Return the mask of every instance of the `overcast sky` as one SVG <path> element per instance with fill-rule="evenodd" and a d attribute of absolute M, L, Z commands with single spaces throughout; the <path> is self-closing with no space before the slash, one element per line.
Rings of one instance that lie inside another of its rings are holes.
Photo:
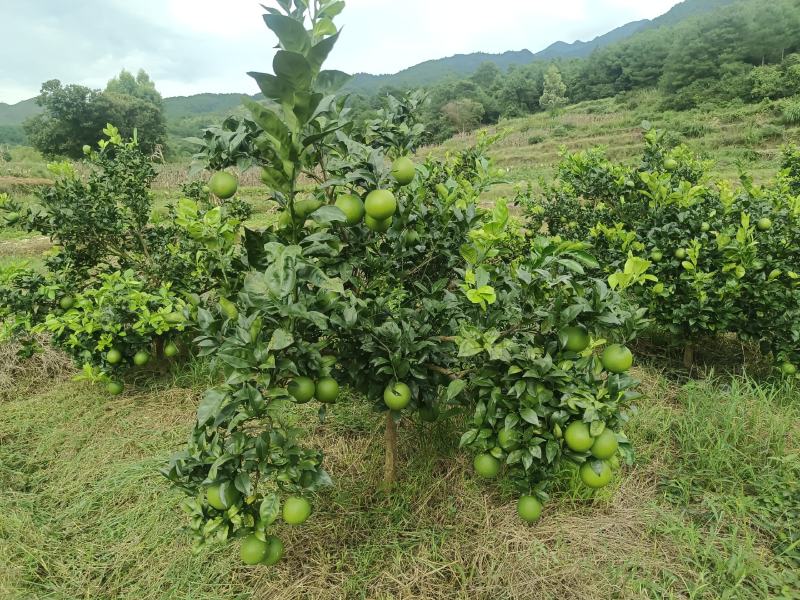
<path fill-rule="evenodd" d="M 249 70 L 270 71 L 274 39 L 261 19 L 262 7 L 254 0 L 0 0 L 0 102 L 13 103 L 36 95 L 42 82 L 53 78 L 100 88 L 123 68 L 134 71 L 144 67 L 165 97 L 203 92 L 257 92 L 256 86 L 244 73 Z M 629 21 L 658 16 L 677 4 L 677 0 L 375 0 L 348 0 L 346 9 L 336 21 L 345 29 L 327 67 L 351 72 L 392 73 L 426 60 L 475 51 L 499 52 L 526 48 L 535 52 L 556 41 L 589 40 Z"/>

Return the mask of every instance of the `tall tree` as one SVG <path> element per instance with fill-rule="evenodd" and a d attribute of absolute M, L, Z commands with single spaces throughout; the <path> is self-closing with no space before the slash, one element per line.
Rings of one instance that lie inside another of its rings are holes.
<path fill-rule="evenodd" d="M 122 71 L 119 76 L 110 81 L 105 91 L 93 90 L 84 86 L 71 84 L 65 86 L 58 80 L 51 80 L 43 84 L 37 102 L 45 111 L 26 121 L 23 126 L 31 144 L 47 156 L 64 156 L 76 158 L 82 156 L 82 146 L 93 145 L 102 137 L 102 130 L 109 123 L 116 125 L 125 137 L 130 137 L 135 129 L 143 152 L 151 152 L 159 145 L 163 145 L 166 138 L 166 125 L 163 112 L 163 100 L 145 71 L 140 71 L 136 78 L 126 71 Z"/>
<path fill-rule="evenodd" d="M 442 107 L 442 112 L 450 122 L 455 129 L 462 133 L 473 129 L 479 125 L 484 114 L 484 108 L 482 104 L 473 100 L 467 98 L 451 101 Z"/>
<path fill-rule="evenodd" d="M 543 91 L 539 101 L 541 107 L 552 112 L 567 104 L 568 100 L 565 94 L 567 89 L 566 85 L 563 81 L 560 71 L 556 65 L 551 65 L 548 69 L 544 76 Z"/>

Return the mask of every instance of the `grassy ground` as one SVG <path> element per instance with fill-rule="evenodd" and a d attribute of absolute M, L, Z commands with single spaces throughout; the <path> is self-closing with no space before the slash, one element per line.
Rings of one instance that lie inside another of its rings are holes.
<path fill-rule="evenodd" d="M 717 345 L 703 356 L 721 374 L 694 381 L 661 366 L 672 362 L 658 350 L 642 344 L 636 355 L 645 361 L 635 369 L 646 392 L 627 431 L 638 452 L 637 462 L 619 473 L 612 485 L 591 497 L 565 470 L 539 524 L 526 528 L 515 516 L 515 498 L 502 487 L 476 482 L 467 457 L 458 450 L 460 418 L 422 428 L 409 422 L 400 427 L 403 470 L 398 485 L 389 493 L 378 491 L 382 468 L 382 419 L 351 395 L 334 408 L 325 425 L 314 424 L 313 407 L 298 407 L 309 443 L 323 448 L 336 485 L 315 499 L 315 514 L 306 526 L 279 530 L 288 550 L 284 561 L 272 569 L 242 567 L 235 545 L 215 545 L 199 556 L 192 556 L 180 496 L 157 472 L 168 456 L 182 445 L 190 429 L 199 396 L 210 379 L 202 363 L 187 364 L 165 380 L 143 377 L 121 397 L 109 398 L 101 388 L 71 380 L 73 366 L 53 350 L 22 362 L 7 343 L 0 353 L 0 599 L 295 599 L 619 599 L 660 598 L 800 599 L 800 390 L 759 378 L 758 382 L 730 373 L 740 357 L 724 359 Z M 691 145 L 717 159 L 721 175 L 735 180 L 737 159 L 751 157 L 748 166 L 762 180 L 774 172 L 780 143 L 797 138 L 797 128 L 774 133 L 775 110 L 752 107 L 706 117 L 696 113 L 650 115 L 653 102 L 645 96 L 624 106 L 612 100 L 575 106 L 554 119 L 543 115 L 504 123 L 512 132 L 493 149 L 494 156 L 515 183 L 549 173 L 562 145 L 574 149 L 605 143 L 614 157 L 629 161 L 642 149 L 637 123 L 648 117 L 659 127 L 671 124 Z M 0 229 L 0 267 L 23 260 L 38 266 L 49 242 L 13 229 Z M 177 198 L 181 166 L 173 166 L 167 182 L 156 190 L 158 208 Z M 256 207 L 255 225 L 270 220 L 263 191 L 246 186 L 242 192 Z M 451 149 L 472 140 L 467 136 L 444 145 Z M 29 176 L 43 175 L 31 161 Z M 30 190 L 14 188 L 11 192 L 22 198 Z M 747 372 L 758 372 L 747 357 Z"/>
<path fill-rule="evenodd" d="M 511 185 L 498 187 L 493 195 L 508 194 L 515 184 L 551 178 L 562 151 L 575 151 L 597 146 L 606 147 L 608 156 L 616 161 L 631 162 L 637 160 L 643 149 L 641 123 L 646 120 L 659 129 L 668 130 L 676 141 L 684 142 L 703 156 L 715 162 L 714 172 L 720 177 L 733 181 L 738 180 L 740 169 L 744 169 L 759 183 L 772 178 L 779 167 L 780 150 L 783 144 L 800 141 L 800 126 L 784 124 L 781 103 L 760 104 L 716 109 L 712 112 L 698 110 L 679 112 L 661 110 L 658 94 L 643 92 L 622 100 L 611 98 L 572 105 L 556 116 L 543 113 L 524 118 L 505 121 L 486 131 L 493 132 L 503 131 L 507 134 L 490 152 L 497 165 L 507 169 Z M 422 154 L 464 147 L 475 143 L 477 132 L 454 138 L 440 147 L 422 149 Z"/>
<path fill-rule="evenodd" d="M 590 498 L 565 474 L 539 525 L 525 528 L 514 515 L 514 497 L 474 479 L 467 458 L 457 450 L 459 419 L 426 427 L 421 434 L 411 422 L 401 428 L 402 474 L 398 487 L 388 494 L 377 491 L 382 465 L 381 419 L 352 396 L 337 406 L 326 426 L 309 426 L 307 441 L 323 448 L 336 486 L 316 499 L 316 512 L 305 527 L 279 530 L 289 552 L 276 569 L 242 567 L 235 546 L 217 546 L 193 558 L 179 507 L 180 497 L 156 471 L 187 436 L 205 376 L 202 366 L 189 365 L 168 381 L 146 381 L 139 389 L 111 399 L 98 388 L 70 381 L 56 355 L 20 372 L 7 387 L 0 418 L 0 598 L 198 598 L 642 598 L 798 598 L 798 534 L 800 503 L 800 392 L 739 379 L 677 384 L 646 366 L 637 370 L 648 392 L 628 430 L 638 451 L 638 463 L 625 469 L 609 488 Z"/>

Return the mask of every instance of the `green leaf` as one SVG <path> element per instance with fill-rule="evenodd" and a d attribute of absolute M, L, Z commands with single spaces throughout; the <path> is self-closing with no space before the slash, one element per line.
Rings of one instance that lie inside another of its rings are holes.
<path fill-rule="evenodd" d="M 259 508 L 259 517 L 263 524 L 268 526 L 275 522 L 279 514 L 280 506 L 280 501 L 278 495 L 274 493 L 271 493 L 264 497 Z"/>
<path fill-rule="evenodd" d="M 311 66 L 306 58 L 301 54 L 284 50 L 280 50 L 276 54 L 273 60 L 273 68 L 276 76 L 279 80 L 284 81 L 296 92 L 306 90 L 310 88 L 313 75 Z"/>
<path fill-rule="evenodd" d="M 461 436 L 459 444 L 459 447 L 464 447 L 474 442 L 477 437 L 479 433 L 479 429 L 470 429 Z"/>
<path fill-rule="evenodd" d="M 288 128 L 277 113 L 269 107 L 265 105 L 248 98 L 244 98 L 243 103 L 251 113 L 255 122 L 281 146 L 287 149 L 291 144 L 291 135 Z"/>
<path fill-rule="evenodd" d="M 460 247 L 460 253 L 463 259 L 468 263 L 475 265 L 478 261 L 478 250 L 472 245 L 465 244 Z"/>
<path fill-rule="evenodd" d="M 311 47 L 311 40 L 302 22 L 287 16 L 278 14 L 268 14 L 263 17 L 266 24 L 276 35 L 279 40 L 282 49 L 299 53 L 304 53 Z"/>
<path fill-rule="evenodd" d="M 325 224 L 335 222 L 346 222 L 347 218 L 343 211 L 336 206 L 328 205 L 324 205 L 311 214 L 310 218 L 317 223 Z"/>
<path fill-rule="evenodd" d="M 199 404 L 197 412 L 197 422 L 199 426 L 203 426 L 213 417 L 218 413 L 227 397 L 227 393 L 215 388 L 211 388 L 205 392 Z"/>
<path fill-rule="evenodd" d="M 272 74 L 256 72 L 247 72 L 249 76 L 255 79 L 261 91 L 265 97 L 280 103 L 290 100 L 292 96 L 293 90 L 288 81 L 279 78 Z"/>
<path fill-rule="evenodd" d="M 458 355 L 465 358 L 469 356 L 474 356 L 483 352 L 483 346 L 479 341 L 468 338 L 463 338 L 458 346 Z"/>
<path fill-rule="evenodd" d="M 605 427 L 605 423 L 602 421 L 593 421 L 590 426 L 590 433 L 592 437 L 596 437 L 600 435 L 604 431 Z"/>
<path fill-rule="evenodd" d="M 294 343 L 294 338 L 290 332 L 279 328 L 274 331 L 269 343 L 270 350 L 282 350 L 290 346 Z"/>
<path fill-rule="evenodd" d="M 234 483 L 236 489 L 246 496 L 250 496 L 252 489 L 252 484 L 250 476 L 247 472 L 239 472 L 236 476 Z"/>
<path fill-rule="evenodd" d="M 585 273 L 584 269 L 581 264 L 574 260 L 562 258 L 557 260 L 558 263 L 570 270 L 578 274 L 583 274 Z"/>
<path fill-rule="evenodd" d="M 447 400 L 449 401 L 455 398 L 462 392 L 466 385 L 465 381 L 460 379 L 456 379 L 451 381 L 448 386 L 447 391 Z"/>
<path fill-rule="evenodd" d="M 339 90 L 352 77 L 348 74 L 337 70 L 326 70 L 320 72 L 314 85 L 314 90 L 322 94 L 332 94 Z"/>
<path fill-rule="evenodd" d="M 313 70 L 318 73 L 338 40 L 339 34 L 338 32 L 313 46 L 308 54 L 308 60 Z M 333 32 L 336 31 L 334 26 Z"/>
<path fill-rule="evenodd" d="M 539 416 L 534 409 L 527 407 L 523 407 L 519 412 L 521 418 L 527 422 L 534 425 L 539 425 L 540 423 Z"/>
<path fill-rule="evenodd" d="M 586 252 L 580 251 L 573 251 L 569 253 L 586 266 L 590 268 L 599 268 L 599 263 L 595 257 L 590 254 Z"/>

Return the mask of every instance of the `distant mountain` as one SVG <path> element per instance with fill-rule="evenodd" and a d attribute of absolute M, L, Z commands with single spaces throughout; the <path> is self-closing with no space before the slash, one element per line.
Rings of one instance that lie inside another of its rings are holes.
<path fill-rule="evenodd" d="M 642 20 L 629 23 L 587 42 L 578 40 L 570 44 L 560 41 L 553 44 L 533 55 L 532 60 L 547 60 L 581 58 L 587 57 L 595 50 L 623 40 L 649 27 L 654 22 L 649 20 Z"/>
<path fill-rule="evenodd" d="M 655 19 L 631 22 L 589 41 L 557 42 L 536 53 L 526 50 L 510 51 L 499 54 L 482 53 L 462 54 L 424 62 L 394 74 L 374 75 L 362 73 L 355 75 L 345 88 L 350 91 L 367 95 L 375 93 L 385 86 L 403 88 L 428 86 L 448 78 L 462 78 L 471 75 L 483 63 L 489 61 L 504 70 L 513 65 L 522 65 L 538 60 L 548 60 L 585 58 L 596 50 L 627 39 L 644 30 L 675 24 L 740 0 L 685 0 Z M 169 98 L 165 98 L 165 112 L 171 135 L 180 136 L 204 122 L 209 123 L 241 106 L 242 95 L 233 93 L 219 94 L 206 93 L 195 95 Z M 40 111 L 33 98 L 13 105 L 0 103 L 0 143 L 16 143 L 15 137 L 22 136 L 21 123 Z"/>
<path fill-rule="evenodd" d="M 167 121 L 175 120 L 200 114 L 227 112 L 232 110 L 241 105 L 244 94 L 228 93 L 204 93 L 188 96 L 169 97 L 164 100 L 164 110 Z"/>
<path fill-rule="evenodd" d="M 570 43 L 559 41 L 536 53 L 526 50 L 507 52 L 500 54 L 477 53 L 455 56 L 424 62 L 394 74 L 376 75 L 361 73 L 355 75 L 345 88 L 349 91 L 366 94 L 376 93 L 383 86 L 402 88 L 430 85 L 448 77 L 462 78 L 472 75 L 483 62 L 491 62 L 504 70 L 512 65 L 527 64 L 536 60 L 549 60 L 583 58 L 589 56 L 593 51 L 626 39 L 642 31 L 676 23 L 714 10 L 722 6 L 732 4 L 739 0 L 686 0 L 674 6 L 666 13 L 652 20 L 647 19 L 628 23 L 590 41 L 586 42 L 580 40 Z"/>
<path fill-rule="evenodd" d="M 4 125 L 9 126 L 19 126 L 24 120 L 41 112 L 41 108 L 36 103 L 36 99 L 32 98 L 15 104 L 9 104 L 0 102 L 0 126 Z"/>
<path fill-rule="evenodd" d="M 448 77 L 465 77 L 475 72 L 480 65 L 485 62 L 492 62 L 504 70 L 513 65 L 529 64 L 536 56 L 528 50 L 508 51 L 502 54 L 477 53 L 465 54 L 460 54 L 445 58 L 426 61 L 394 74 L 374 75 L 363 73 L 356 74 L 346 85 L 345 89 L 352 92 L 373 93 L 383 86 L 392 86 L 400 88 L 431 85 Z"/>

